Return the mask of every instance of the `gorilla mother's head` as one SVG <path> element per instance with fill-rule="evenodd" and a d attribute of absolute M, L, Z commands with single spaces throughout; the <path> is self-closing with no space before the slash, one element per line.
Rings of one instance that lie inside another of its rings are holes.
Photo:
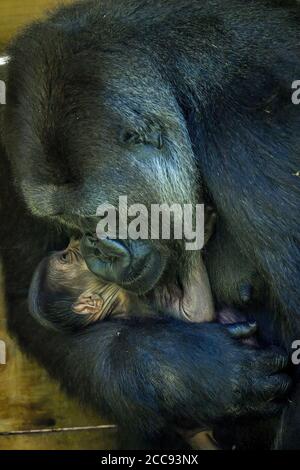
<path fill-rule="evenodd" d="M 88 217 L 95 216 L 98 205 L 107 203 L 118 206 L 119 196 L 128 196 L 128 204 L 183 204 L 201 202 L 199 178 L 184 115 L 183 92 L 180 88 L 178 70 L 179 51 L 170 56 L 170 48 L 163 47 L 163 38 L 157 35 L 157 43 L 153 45 L 153 31 L 147 31 L 147 21 L 143 21 L 143 29 L 137 22 L 138 16 L 134 15 L 135 23 L 120 18 L 119 22 L 102 14 L 94 18 L 92 31 L 90 16 L 80 14 L 80 6 L 74 5 L 72 17 L 69 10 L 67 23 L 63 10 L 53 16 L 45 23 L 35 23 L 24 32 L 11 44 L 5 123 L 5 142 L 17 184 L 28 207 L 33 214 L 52 219 L 76 229 L 83 226 Z M 182 242 L 175 245 L 179 255 L 183 255 Z M 164 26 L 164 35 L 168 32 L 167 22 Z M 187 258 L 186 254 L 181 257 L 185 265 Z M 182 74 L 186 73 L 183 62 Z M 167 252 L 173 244 L 168 243 Z"/>

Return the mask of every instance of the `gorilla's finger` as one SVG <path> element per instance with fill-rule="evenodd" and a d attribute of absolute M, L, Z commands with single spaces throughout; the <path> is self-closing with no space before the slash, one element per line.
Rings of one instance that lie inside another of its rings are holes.
<path fill-rule="evenodd" d="M 270 373 L 274 373 L 287 367 L 289 363 L 289 356 L 283 350 L 274 347 L 269 350 L 263 351 L 260 352 L 260 356 L 259 360 L 261 364 L 262 368 Z"/>
<path fill-rule="evenodd" d="M 254 322 L 248 323 L 250 322 L 239 322 L 241 323 L 236 323 L 224 325 L 232 337 L 238 339 L 243 339 L 251 337 L 257 330 L 257 324 Z"/>

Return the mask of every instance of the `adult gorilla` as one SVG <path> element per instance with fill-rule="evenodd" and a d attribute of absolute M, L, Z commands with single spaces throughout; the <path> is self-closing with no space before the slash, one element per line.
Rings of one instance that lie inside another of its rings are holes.
<path fill-rule="evenodd" d="M 4 260 L 10 327 L 26 350 L 33 354 L 73 394 L 114 416 L 121 424 L 151 438 L 170 425 L 210 427 L 254 412 L 266 416 L 281 409 L 281 398 L 289 383 L 282 369 L 286 362 L 284 357 L 271 349 L 259 350 L 242 344 L 234 338 L 234 332 L 219 324 L 194 325 L 159 316 L 148 320 L 113 320 L 100 323 L 79 336 L 65 336 L 44 331 L 28 314 L 25 296 L 33 270 L 46 252 L 63 243 L 68 236 L 90 227 L 97 207 L 102 201 L 117 205 L 119 195 L 128 195 L 128 203 L 184 203 L 208 201 L 214 204 L 219 215 L 215 236 L 208 245 L 206 260 L 217 306 L 228 305 L 242 308 L 239 286 L 250 278 L 263 288 L 251 307 L 251 315 L 262 321 L 261 332 L 289 350 L 292 339 L 299 335 L 299 227 L 297 210 L 299 206 L 299 181 L 295 175 L 299 167 L 300 134 L 300 110 L 291 102 L 291 83 L 300 77 L 300 10 L 293 1 L 184 0 L 150 1 L 103 0 L 84 2 L 59 10 L 44 22 L 33 24 L 11 44 L 3 140 L 8 158 L 1 157 L 1 244 Z M 188 253 L 180 242 L 164 244 L 156 241 L 156 247 L 168 260 L 156 288 L 187 284 L 195 254 Z M 136 278 L 144 275 L 151 249 L 139 250 L 138 240 L 131 248 L 140 268 L 131 276 L 132 290 L 137 287 Z M 292 439 L 285 436 L 286 422 L 283 417 L 276 446 L 296 446 Z M 154 273 L 146 269 L 147 290 L 158 280 Z M 263 445 L 268 445 L 275 440 L 275 428 Z M 289 419 L 288 429 L 297 429 L 298 421 Z"/>

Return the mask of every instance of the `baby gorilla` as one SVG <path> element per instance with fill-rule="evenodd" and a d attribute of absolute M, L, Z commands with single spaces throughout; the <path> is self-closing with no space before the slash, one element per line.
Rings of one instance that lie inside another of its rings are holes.
<path fill-rule="evenodd" d="M 29 303 L 31 314 L 42 324 L 46 327 L 58 330 L 77 330 L 97 321 L 113 316 L 143 316 L 152 315 L 159 310 L 181 319 L 195 322 L 212 321 L 214 317 L 214 310 L 210 286 L 204 265 L 200 257 L 197 269 L 193 274 L 192 280 L 181 297 L 177 297 L 176 300 L 153 305 L 153 298 L 142 294 L 139 295 L 126 290 L 115 283 L 104 281 L 90 271 L 82 255 L 79 241 L 72 240 L 66 250 L 54 253 L 42 260 L 34 275 L 29 294 Z"/>
<path fill-rule="evenodd" d="M 158 312 L 171 315 L 186 321 L 201 322 L 214 320 L 215 316 L 210 285 L 204 264 L 200 252 L 197 268 L 193 270 L 189 285 L 184 288 L 182 296 L 158 296 L 159 301 L 154 295 L 135 294 L 112 282 L 103 281 L 90 270 L 83 257 L 79 241 L 72 240 L 66 250 L 54 253 L 42 260 L 35 273 L 31 285 L 29 298 L 30 310 L 33 316 L 44 326 L 58 331 L 79 330 L 97 321 L 113 316 L 142 316 L 153 315 Z M 187 441 L 191 448 L 199 450 L 207 449 L 214 450 L 218 448 L 211 431 L 188 431 L 181 429 L 176 430 Z M 217 316 L 220 323 L 233 323 L 246 320 L 246 318 L 236 317 L 233 309 L 223 309 Z M 252 336 L 256 328 L 254 324 L 252 329 L 247 326 L 245 336 L 250 344 L 255 345 L 255 341 Z M 242 339 L 243 335 L 243 327 L 236 329 L 236 336 Z M 89 243 L 98 245 L 97 241 L 91 237 Z M 107 255 L 102 252 L 102 260 Z M 105 241 L 101 240 L 102 248 Z M 111 246 L 111 241 L 107 244 Z"/>

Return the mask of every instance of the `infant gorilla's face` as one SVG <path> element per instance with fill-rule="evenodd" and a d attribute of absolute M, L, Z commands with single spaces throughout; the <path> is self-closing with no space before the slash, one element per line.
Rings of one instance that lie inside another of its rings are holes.
<path fill-rule="evenodd" d="M 129 309 L 130 298 L 134 294 L 129 294 L 115 284 L 103 281 L 89 270 L 80 251 L 80 242 L 72 239 L 69 245 L 64 251 L 54 253 L 43 260 L 37 269 L 32 282 L 29 298 L 30 311 L 38 321 L 48 327 L 68 327 L 81 327 L 106 317 L 112 314 L 116 315 L 126 313 Z"/>
<path fill-rule="evenodd" d="M 49 257 L 48 278 L 48 282 L 49 288 L 56 292 L 59 290 L 65 290 L 66 297 L 70 297 L 70 313 L 83 314 L 88 315 L 89 322 L 95 321 L 106 316 L 110 312 L 108 298 L 113 302 L 113 297 L 118 295 L 118 287 L 102 281 L 98 278 L 89 270 L 80 250 L 80 242 L 72 239 L 69 245 L 62 253 L 55 253 Z"/>

